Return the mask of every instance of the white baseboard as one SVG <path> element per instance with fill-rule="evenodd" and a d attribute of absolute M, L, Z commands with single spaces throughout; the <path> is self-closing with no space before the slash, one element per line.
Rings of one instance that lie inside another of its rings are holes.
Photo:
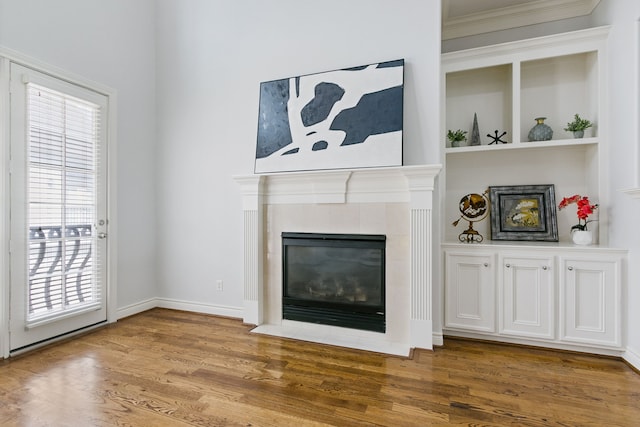
<path fill-rule="evenodd" d="M 623 359 L 631 365 L 636 369 L 640 371 L 640 352 L 639 352 L 634 349 L 627 347 L 626 350 L 623 355 Z"/>
<path fill-rule="evenodd" d="M 243 309 L 238 307 L 221 306 L 217 305 L 198 303 L 188 301 L 176 300 L 164 298 L 154 298 L 117 309 L 117 320 L 146 311 L 156 307 L 163 308 L 187 311 L 191 312 L 215 315 L 243 319 Z"/>
<path fill-rule="evenodd" d="M 242 308 L 199 303 L 189 301 L 185 301 L 162 298 L 157 298 L 157 307 L 207 314 L 243 319 L 244 310 Z"/>
<path fill-rule="evenodd" d="M 443 346 L 444 344 L 444 340 L 442 332 L 438 333 L 434 332 L 432 335 L 432 338 L 433 346 Z"/>
<path fill-rule="evenodd" d="M 116 309 L 116 320 L 117 320 L 137 314 L 151 309 L 157 307 L 157 298 L 152 298 L 150 299 L 133 304 L 120 308 Z"/>

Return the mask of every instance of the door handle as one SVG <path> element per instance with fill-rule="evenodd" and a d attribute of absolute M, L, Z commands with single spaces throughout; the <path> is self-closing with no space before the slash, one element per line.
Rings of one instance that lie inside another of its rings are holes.
<path fill-rule="evenodd" d="M 99 232 L 97 236 L 98 238 L 99 239 L 105 239 L 107 237 L 107 233 L 101 232 L 100 233 Z"/>

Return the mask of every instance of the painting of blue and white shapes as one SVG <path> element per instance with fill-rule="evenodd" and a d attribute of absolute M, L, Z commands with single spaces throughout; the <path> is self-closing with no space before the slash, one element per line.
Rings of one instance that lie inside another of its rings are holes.
<path fill-rule="evenodd" d="M 255 169 L 256 173 L 391 166 L 402 166 L 403 96 L 403 79 L 404 59 L 261 83 Z"/>

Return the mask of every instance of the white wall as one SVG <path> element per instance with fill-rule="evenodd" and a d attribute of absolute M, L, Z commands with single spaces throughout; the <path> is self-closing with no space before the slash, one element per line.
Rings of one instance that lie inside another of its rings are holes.
<path fill-rule="evenodd" d="M 158 183 L 159 277 L 161 297 L 212 305 L 211 310 L 242 306 L 243 219 L 239 187 L 232 179 L 233 174 L 252 174 L 256 140 L 259 82 L 400 58 L 405 58 L 404 164 L 437 163 L 439 158 L 439 100 L 440 0 L 328 0 L 321 2 L 303 2 L 296 0 L 189 0 L 158 0 L 157 58 L 159 165 Z M 215 279 L 224 280 L 224 292 L 215 291 Z"/>
<path fill-rule="evenodd" d="M 119 230 L 117 292 L 119 309 L 156 296 L 156 285 L 155 144 L 155 0 L 55 0 L 0 0 L 0 45 L 74 74 L 117 90 L 117 163 L 118 167 L 117 212 Z"/>

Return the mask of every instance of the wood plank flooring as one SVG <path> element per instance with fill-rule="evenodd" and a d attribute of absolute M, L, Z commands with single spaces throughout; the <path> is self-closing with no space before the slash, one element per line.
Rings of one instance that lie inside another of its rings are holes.
<path fill-rule="evenodd" d="M 417 350 L 409 359 L 252 334 L 239 320 L 155 308 L 76 339 L 53 345 L 0 363 L 0 425 L 5 426 L 442 426 L 640 426 L 640 375 L 619 360 L 567 353 L 461 340 L 447 339 L 444 346 L 433 351 Z"/>

